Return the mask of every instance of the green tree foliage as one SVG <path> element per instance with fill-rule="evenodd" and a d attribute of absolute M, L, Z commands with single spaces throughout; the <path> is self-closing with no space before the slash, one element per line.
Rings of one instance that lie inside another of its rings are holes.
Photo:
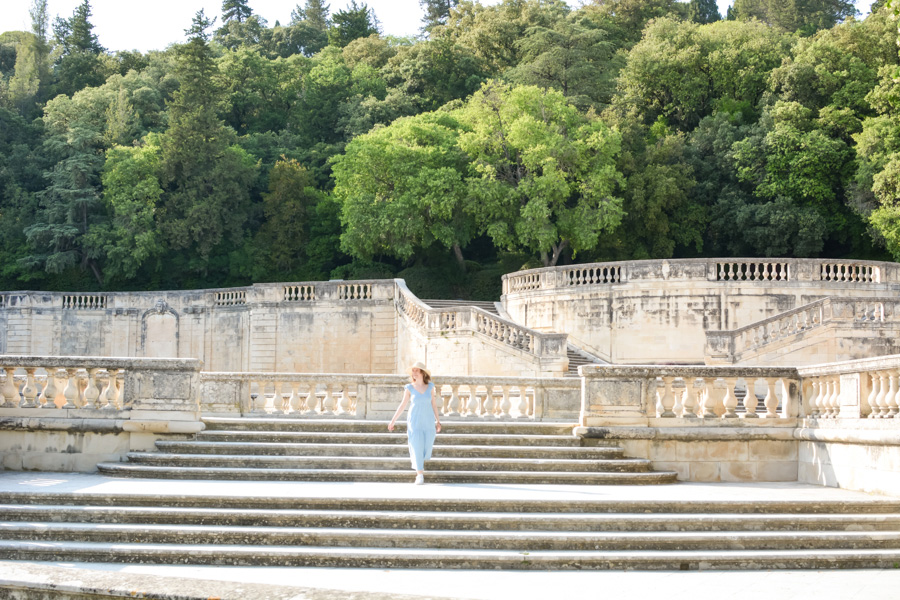
<path fill-rule="evenodd" d="M 699 24 L 706 24 L 721 20 L 721 16 L 718 10 L 718 6 L 715 0 L 689 0 L 688 18 L 692 21 Z"/>
<path fill-rule="evenodd" d="M 222 7 L 222 21 L 227 24 L 233 21 L 240 23 L 247 21 L 252 16 L 252 9 L 249 7 L 248 0 L 223 0 Z"/>
<path fill-rule="evenodd" d="M 461 135 L 459 144 L 473 162 L 475 174 L 470 180 L 471 195 L 476 198 L 475 215 L 480 227 L 499 247 L 528 250 L 539 253 L 544 266 L 555 266 L 567 248 L 574 252 L 594 248 L 601 233 L 617 226 L 622 216 L 622 200 L 618 194 L 623 179 L 614 162 L 620 148 L 620 136 L 594 115 L 583 115 L 557 91 L 528 86 L 510 87 L 490 81 L 473 95 L 461 112 L 461 119 L 469 130 Z"/>
<path fill-rule="evenodd" d="M 632 49 L 619 79 L 617 95 L 613 103 L 616 114 L 638 119 L 649 126 L 662 116 L 675 130 L 688 131 L 694 128 L 703 117 L 712 113 L 717 103 L 721 101 L 741 103 L 749 107 L 755 107 L 766 90 L 769 73 L 780 64 L 790 45 L 790 38 L 760 23 L 725 21 L 704 25 L 661 18 L 648 25 L 643 40 Z"/>
<path fill-rule="evenodd" d="M 341 219 L 344 229 L 341 239 L 342 248 L 351 255 L 370 260 L 377 256 L 392 256 L 406 260 L 437 243 L 452 250 L 463 268 L 462 250 L 472 238 L 475 230 L 466 182 L 469 166 L 468 158 L 457 144 L 462 126 L 456 116 L 441 111 L 398 120 L 389 127 L 376 129 L 351 141 L 344 154 L 334 158 L 335 199 L 341 204 Z"/>
<path fill-rule="evenodd" d="M 346 46 L 355 39 L 362 38 L 379 33 L 378 26 L 378 21 L 373 10 L 368 7 L 365 3 L 359 4 L 355 0 L 351 0 L 346 9 L 342 9 L 333 14 L 331 20 L 331 26 L 328 31 L 329 44 L 342 48 Z"/>
<path fill-rule="evenodd" d="M 494 6 L 485 6 L 472 0 L 461 0 L 457 6 L 450 11 L 450 17 L 446 25 L 431 31 L 434 37 L 446 37 L 469 51 L 487 64 L 492 75 L 498 75 L 509 68 L 515 67 L 520 60 L 521 52 L 518 44 L 530 27 L 552 28 L 557 20 L 564 18 L 571 10 L 562 0 L 503 0 Z"/>
<path fill-rule="evenodd" d="M 799 32 L 805 35 L 810 35 L 821 29 L 828 29 L 841 22 L 847 17 L 857 15 L 853 0 L 735 0 L 733 4 L 733 17 L 738 20 L 756 19 L 791 32 Z"/>
<path fill-rule="evenodd" d="M 236 144 L 236 135 L 218 118 L 217 111 L 221 105 L 223 96 L 207 30 L 211 24 L 201 10 L 194 18 L 188 33 L 188 42 L 177 49 L 176 71 L 180 84 L 169 105 L 168 129 L 160 136 L 162 202 L 158 224 L 167 247 L 177 251 L 188 250 L 187 269 L 206 273 L 213 251 L 222 244 L 238 244 L 242 238 L 248 214 L 249 190 L 257 176 L 255 160 Z"/>
<path fill-rule="evenodd" d="M 63 94 L 70 95 L 83 88 L 102 84 L 108 74 L 104 71 L 101 56 L 104 50 L 93 30 L 93 26 L 89 20 L 92 13 L 89 0 L 83 0 L 69 19 L 57 18 L 53 26 L 55 40 L 58 46 L 58 58 L 54 66 L 54 72 L 56 79 L 53 94 Z"/>
<path fill-rule="evenodd" d="M 419 0 L 419 3 L 425 13 L 422 20 L 423 24 L 423 30 L 427 32 L 438 26 L 445 24 L 449 18 L 450 14 L 450 10 L 459 4 L 459 0 Z"/>
<path fill-rule="evenodd" d="M 292 12 L 291 17 L 291 24 L 295 25 L 302 22 L 308 23 L 311 27 L 326 33 L 330 25 L 330 21 L 329 17 L 330 11 L 330 5 L 322 2 L 321 0 L 306 0 L 304 7 L 297 6 Z"/>
<path fill-rule="evenodd" d="M 505 78 L 514 84 L 533 85 L 560 90 L 573 104 L 583 109 L 600 106 L 609 102 L 614 90 L 614 78 L 618 71 L 618 65 L 614 58 L 615 47 L 608 40 L 607 33 L 601 29 L 591 20 L 578 14 L 573 14 L 557 21 L 552 28 L 533 27 L 525 31 L 525 37 L 518 42 L 523 57 L 516 67 L 506 72 Z"/>
<path fill-rule="evenodd" d="M 677 19 L 685 19 L 688 15 L 688 4 L 675 0 L 592 0 L 586 4 L 584 11 L 596 21 L 601 28 L 609 32 L 611 41 L 615 43 L 617 47 L 629 49 L 639 41 L 646 26 L 651 20 L 666 17 Z"/>

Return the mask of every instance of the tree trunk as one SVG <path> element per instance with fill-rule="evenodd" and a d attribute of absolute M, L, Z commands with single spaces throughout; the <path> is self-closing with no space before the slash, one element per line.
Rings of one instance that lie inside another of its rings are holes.
<path fill-rule="evenodd" d="M 551 266 L 550 263 L 550 258 L 547 253 L 546 251 L 541 251 L 540 254 L 541 261 L 543 266 L 546 267 Z"/>
<path fill-rule="evenodd" d="M 548 266 L 556 266 L 561 255 L 563 250 L 567 247 L 568 243 L 567 240 L 563 240 L 557 245 L 552 245 L 553 252 L 552 257 Z"/>
<path fill-rule="evenodd" d="M 459 269 L 464 273 L 466 272 L 466 268 L 464 258 L 460 246 L 457 244 L 453 244 L 452 249 L 458 265 Z"/>

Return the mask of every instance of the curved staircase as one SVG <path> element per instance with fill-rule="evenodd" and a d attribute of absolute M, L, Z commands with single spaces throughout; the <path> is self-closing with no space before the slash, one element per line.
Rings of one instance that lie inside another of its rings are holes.
<path fill-rule="evenodd" d="M 268 418 L 205 418 L 206 430 L 198 433 L 192 441 L 157 441 L 157 452 L 131 452 L 126 463 L 100 463 L 99 472 L 113 476 L 179 479 L 411 482 L 414 477 L 406 444 L 405 425 L 398 423 L 394 432 L 387 432 L 387 422 L 369 421 Z M 443 421 L 443 431 L 437 436 L 432 459 L 426 463 L 426 481 L 436 483 L 658 484 L 675 482 L 676 473 L 652 471 L 649 460 L 624 457 L 622 448 L 593 440 L 583 440 L 572 435 L 573 424 L 548 423 L 476 422 Z"/>

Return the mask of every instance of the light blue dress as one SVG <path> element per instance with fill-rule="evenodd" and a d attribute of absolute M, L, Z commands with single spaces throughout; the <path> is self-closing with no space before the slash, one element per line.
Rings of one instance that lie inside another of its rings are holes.
<path fill-rule="evenodd" d="M 409 450 L 413 469 L 420 471 L 424 470 L 424 462 L 431 458 L 433 445 L 436 435 L 435 417 L 432 402 L 433 383 L 429 383 L 425 391 L 420 394 L 411 383 L 404 386 L 410 393 L 410 403 L 407 420 L 407 430 Z"/>

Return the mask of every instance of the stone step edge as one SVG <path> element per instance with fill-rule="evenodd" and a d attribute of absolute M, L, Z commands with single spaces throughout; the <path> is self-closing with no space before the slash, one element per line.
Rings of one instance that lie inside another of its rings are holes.
<path fill-rule="evenodd" d="M 0 559 L 68 561 L 121 562 L 274 566 L 346 566 L 389 568 L 544 569 L 658 569 L 662 570 L 741 569 L 896 568 L 900 563 L 900 550 L 817 550 L 651 551 L 515 551 L 474 549 L 429 551 L 418 549 L 373 549 L 276 546 L 170 545 L 117 544 L 113 547 L 102 543 L 0 541 Z"/>
<path fill-rule="evenodd" d="M 286 480 L 301 481 L 333 481 L 412 482 L 415 474 L 410 470 L 316 469 L 244 468 L 230 467 L 179 467 L 149 466 L 126 463 L 98 463 L 98 470 L 102 474 L 160 479 L 180 479 L 260 481 Z M 597 484 L 630 484 L 639 485 L 676 483 L 677 473 L 665 471 L 623 472 L 593 472 L 503 471 L 426 471 L 426 483 L 474 482 L 543 484 L 552 483 L 563 483 L 580 485 Z"/>
<path fill-rule="evenodd" d="M 299 449 L 308 448 L 325 448 L 332 449 L 350 447 L 357 449 L 362 448 L 373 449 L 388 449 L 395 450 L 406 445 L 402 443 L 360 443 L 354 444 L 327 442 L 291 442 L 219 441 L 189 440 L 158 440 L 155 445 L 159 448 L 180 447 L 213 448 L 232 447 L 262 447 Z M 446 444 L 434 443 L 433 450 L 451 450 L 456 452 L 492 450 L 510 452 L 538 453 L 543 452 L 564 454 L 574 452 L 581 452 L 585 454 L 615 454 L 624 452 L 623 448 L 616 446 L 533 446 Z"/>
<path fill-rule="evenodd" d="M 752 515 L 819 516 L 823 515 L 850 516 L 858 514 L 878 516 L 900 515 L 900 500 L 875 499 L 871 500 L 702 500 L 702 510 L 697 510 L 698 503 L 679 500 L 567 500 L 465 499 L 406 497 L 299 496 L 243 495 L 132 493 L 111 493 L 32 491 L 2 491 L 0 497 L 1 503 L 37 506 L 73 506 L 150 508 L 161 504 L 165 507 L 198 509 L 203 508 L 235 510 L 301 510 L 409 512 L 425 513 L 437 511 L 444 513 L 466 514 L 493 513 L 506 515 L 520 513 L 539 515 L 547 514 L 578 515 L 584 513 L 595 513 L 605 515 L 629 514 L 718 515 Z M 400 503 L 405 507 L 400 511 L 396 508 Z"/>
<path fill-rule="evenodd" d="M 266 460 L 277 462 L 322 461 L 326 462 L 349 461 L 356 461 L 364 463 L 373 463 L 384 462 L 406 465 L 410 463 L 409 457 L 381 456 L 301 456 L 291 455 L 275 456 L 265 455 L 197 454 L 154 452 L 130 452 L 125 455 L 130 459 L 151 460 L 157 463 L 163 460 L 228 460 L 237 461 Z M 582 466 L 586 463 L 595 464 L 599 467 L 606 466 L 650 466 L 651 460 L 641 458 L 597 458 L 593 457 L 577 458 L 520 458 L 496 457 L 490 461 L 500 467 L 505 466 L 530 465 L 542 464 L 558 466 Z M 461 465 L 469 463 L 483 463 L 485 457 L 434 457 L 426 461 L 426 466 L 453 465 Z"/>
<path fill-rule="evenodd" d="M 123 542 L 130 543 L 204 544 L 198 541 L 185 542 L 186 539 L 217 537 L 248 540 L 240 542 L 211 540 L 206 542 L 221 545 L 287 545 L 287 541 L 272 543 L 277 539 L 292 540 L 291 545 L 335 546 L 346 547 L 348 542 L 367 548 L 393 548 L 452 549 L 458 544 L 473 549 L 478 543 L 539 544 L 638 544 L 661 547 L 643 549 L 659 549 L 676 544 L 713 545 L 764 544 L 817 544 L 868 543 L 870 548 L 880 547 L 900 550 L 900 530 L 876 531 L 743 531 L 737 530 L 677 532 L 665 531 L 613 531 L 595 532 L 571 531 L 461 530 L 336 527 L 297 527 L 218 525 L 108 523 L 101 524 L 37 521 L 0 521 L 0 539 L 34 541 L 40 540 L 61 541 L 54 536 L 89 535 L 93 537 L 110 536 L 103 542 L 115 541 L 136 536 L 143 539 Z"/>

